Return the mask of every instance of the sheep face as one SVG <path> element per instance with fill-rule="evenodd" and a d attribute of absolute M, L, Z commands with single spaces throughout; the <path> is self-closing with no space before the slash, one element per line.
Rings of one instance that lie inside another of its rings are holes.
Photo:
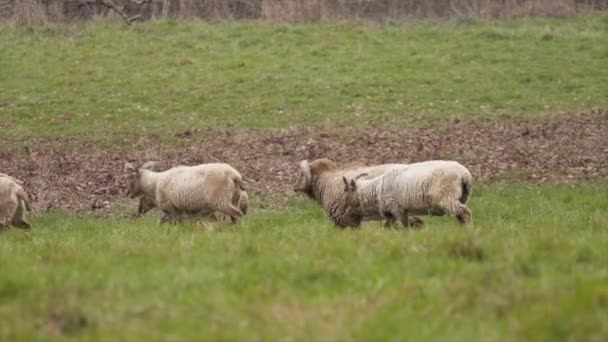
<path fill-rule="evenodd" d="M 128 193 L 129 198 L 134 198 L 143 195 L 143 188 L 141 184 L 141 174 L 140 170 L 131 163 L 126 163 L 124 167 L 125 172 L 127 172 L 129 176 L 129 183 L 128 190 L 127 195 Z"/>
<path fill-rule="evenodd" d="M 135 175 L 132 175 L 131 177 L 129 186 L 127 194 L 128 194 L 129 198 L 135 198 L 139 196 L 143 195 L 143 186 L 142 188 L 139 172 Z"/>
<path fill-rule="evenodd" d="M 356 191 L 357 188 L 356 183 L 354 179 L 349 180 L 345 177 L 341 177 L 343 178 L 344 185 L 345 201 L 346 207 L 355 209 L 359 207 L 360 204 L 357 196 Z"/>
<path fill-rule="evenodd" d="M 367 172 L 359 175 L 354 179 L 349 180 L 345 177 L 343 177 L 344 187 L 344 194 L 345 208 L 344 213 L 340 219 L 340 225 L 343 225 L 353 227 L 358 227 L 363 219 L 363 215 L 361 213 L 361 205 L 357 191 L 358 188 L 356 180 L 359 178 L 364 177 L 368 175 Z"/>

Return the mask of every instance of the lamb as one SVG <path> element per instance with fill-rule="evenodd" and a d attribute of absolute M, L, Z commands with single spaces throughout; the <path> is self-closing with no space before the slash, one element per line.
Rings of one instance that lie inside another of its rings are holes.
<path fill-rule="evenodd" d="M 177 221 L 182 214 L 210 214 L 216 211 L 228 216 L 234 224 L 243 216 L 243 211 L 235 206 L 242 202 L 241 206 L 246 212 L 247 198 L 241 199 L 241 192 L 245 190 L 240 173 L 226 163 L 212 163 L 193 166 L 178 166 L 162 172 L 158 171 L 155 163 L 149 162 L 137 170 L 130 162 L 125 165 L 125 169 L 130 173 L 130 184 L 128 193 L 131 198 L 141 196 L 139 212 L 144 212 L 158 206 L 165 214 L 160 222 Z"/>
<path fill-rule="evenodd" d="M 19 228 L 26 229 L 31 229 L 31 224 L 25 220 L 25 211 L 31 210 L 28 197 L 21 184 L 23 183 L 12 177 L 2 173 L 0 173 L 0 229 L 12 225 Z"/>
<path fill-rule="evenodd" d="M 436 215 L 455 214 L 458 221 L 463 224 L 472 222 L 472 213 L 466 205 L 472 190 L 472 175 L 460 162 L 437 160 L 410 164 L 405 167 L 395 169 L 371 179 L 364 172 L 351 179 L 347 176 L 343 176 L 343 182 L 346 201 L 346 222 L 356 222 L 359 217 L 379 216 L 387 220 L 386 227 L 390 227 L 396 220 L 400 220 L 404 227 L 410 227 L 409 214 L 416 214 L 420 215 L 427 214 Z"/>
<path fill-rule="evenodd" d="M 368 166 L 358 163 L 349 164 L 340 168 L 332 161 L 328 159 L 318 159 L 311 162 L 304 160 L 300 162 L 301 174 L 293 191 L 299 193 L 303 193 L 321 205 L 326 212 L 333 223 L 342 228 L 359 226 L 361 221 L 365 219 L 377 219 L 382 218 L 378 215 L 373 215 L 369 217 L 350 215 L 346 214 L 344 186 L 342 178 L 347 177 L 352 178 L 359 174 L 364 173 L 366 178 L 372 178 L 380 175 L 392 169 L 404 167 L 407 164 L 386 164 L 374 166 Z M 411 217 L 411 225 L 422 225 L 423 221 L 417 217 Z"/>

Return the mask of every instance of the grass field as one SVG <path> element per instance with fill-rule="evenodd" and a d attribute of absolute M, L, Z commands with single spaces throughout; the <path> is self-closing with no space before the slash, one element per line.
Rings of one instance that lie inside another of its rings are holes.
<path fill-rule="evenodd" d="M 432 218 L 424 231 L 385 230 L 378 224 L 368 223 L 359 231 L 334 230 L 319 209 L 308 201 L 295 201 L 289 210 L 255 211 L 238 229 L 223 224 L 210 231 L 190 224 L 175 227 L 157 226 L 155 216 L 136 221 L 116 218 L 101 219 L 58 213 L 46 215 L 34 220 L 37 227 L 34 232 L 11 231 L 0 236 L 0 339 L 20 340 L 59 336 L 104 340 L 111 336 L 129 340 L 201 339 L 208 340 L 351 340 L 449 340 L 453 341 L 542 340 L 602 341 L 608 338 L 608 253 L 608 198 L 601 183 L 575 188 L 565 186 L 527 187 L 499 183 L 479 190 L 474 199 L 475 227 L 462 230 L 453 219 Z"/>
<path fill-rule="evenodd" d="M 561 111 L 608 107 L 608 34 L 608 16 L 595 14 L 565 21 L 532 19 L 498 22 L 427 22 L 377 26 L 354 24 L 277 25 L 258 23 L 153 22 L 126 28 L 115 22 L 98 22 L 72 26 L 51 26 L 24 28 L 0 28 L 0 119 L 8 136 L 43 136 L 88 135 L 92 132 L 101 136 L 179 131 L 194 125 L 206 128 L 282 128 L 298 124 L 323 126 L 347 123 L 354 125 L 373 120 L 379 121 L 394 120 L 426 124 L 447 117 L 466 119 L 493 119 L 498 117 L 537 118 Z"/>
<path fill-rule="evenodd" d="M 140 219 L 126 218 L 125 211 L 134 209 L 118 199 L 108 215 L 56 210 L 32 215 L 33 231 L 9 230 L 0 234 L 0 340 L 131 340 L 380 341 L 384 340 L 515 341 L 608 341 L 608 183 L 600 178 L 583 184 L 572 178 L 570 184 L 533 184 L 518 181 L 519 169 L 512 169 L 508 181 L 476 182 L 470 203 L 474 216 L 474 227 L 461 228 L 454 218 L 426 218 L 426 227 L 420 231 L 384 230 L 379 223 L 366 223 L 360 231 L 334 229 L 321 209 L 310 200 L 290 195 L 281 203 L 263 203 L 253 195 L 251 213 L 237 226 L 207 221 L 160 227 L 154 214 Z M 597 14 L 564 20 L 534 19 L 488 22 L 479 21 L 398 23 L 382 26 L 354 23 L 296 25 L 240 22 L 159 21 L 125 27 L 117 21 L 99 21 L 68 26 L 0 27 L 0 155 L 24 141 L 33 144 L 73 144 L 63 156 L 59 147 L 49 157 L 63 160 L 56 166 L 66 178 L 93 171 L 68 163 L 102 139 L 118 158 L 149 151 L 133 141 L 150 135 L 157 147 L 188 127 L 200 128 L 206 138 L 226 129 L 272 138 L 272 131 L 297 125 L 353 136 L 369 127 L 423 125 L 442 128 L 450 120 L 505 122 L 518 119 L 548 123 L 558 113 L 608 107 L 608 16 Z M 520 164 L 524 165 L 536 155 L 522 142 Z M 26 148 L 9 150 L 22 158 L 43 158 Z M 45 169 L 17 170 L 42 180 Z M 257 145 L 257 151 L 245 150 L 249 158 L 270 153 Z M 569 171 L 592 162 L 583 158 L 568 165 Z M 546 139 L 539 144 L 567 145 L 570 141 Z M 552 133 L 532 127 L 527 136 Z M 493 150 L 487 160 L 497 162 Z M 276 157 L 288 162 L 293 155 Z M 603 149 L 590 143 L 583 148 Z"/>

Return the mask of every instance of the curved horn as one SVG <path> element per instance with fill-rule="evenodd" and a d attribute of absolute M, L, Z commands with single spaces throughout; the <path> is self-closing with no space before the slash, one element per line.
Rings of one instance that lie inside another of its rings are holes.
<path fill-rule="evenodd" d="M 155 161 L 148 161 L 142 165 L 141 169 L 151 170 L 152 171 L 159 172 L 161 171 L 161 167 L 159 162 Z"/>
<path fill-rule="evenodd" d="M 312 181 L 312 176 L 310 166 L 307 160 L 303 160 L 299 164 L 303 174 L 304 180 L 304 186 L 305 188 L 309 187 Z"/>

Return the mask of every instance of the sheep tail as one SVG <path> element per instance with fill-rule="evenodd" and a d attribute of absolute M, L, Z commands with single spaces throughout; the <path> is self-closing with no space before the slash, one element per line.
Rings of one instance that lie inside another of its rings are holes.
<path fill-rule="evenodd" d="M 459 197 L 459 202 L 465 205 L 472 191 L 472 188 L 471 179 L 464 176 L 461 180 L 461 185 L 462 189 L 460 199 Z"/>
<path fill-rule="evenodd" d="M 18 199 L 23 202 L 27 211 L 31 211 L 31 209 L 28 197 L 27 195 L 23 189 L 19 189 L 16 193 Z"/>

